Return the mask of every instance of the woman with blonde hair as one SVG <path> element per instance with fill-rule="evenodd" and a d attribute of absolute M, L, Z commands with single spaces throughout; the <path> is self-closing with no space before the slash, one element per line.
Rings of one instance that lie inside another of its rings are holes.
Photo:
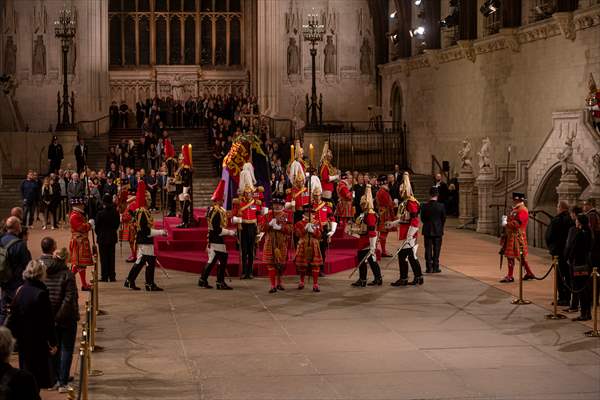
<path fill-rule="evenodd" d="M 55 223 L 54 218 L 51 211 L 51 206 L 53 201 L 54 195 L 54 189 L 51 183 L 50 177 L 45 177 L 42 184 L 41 193 L 40 213 L 42 214 L 43 221 L 43 225 L 42 229 L 45 230 L 49 226 L 53 227 Z M 50 220 L 52 216 L 52 223 Z"/>

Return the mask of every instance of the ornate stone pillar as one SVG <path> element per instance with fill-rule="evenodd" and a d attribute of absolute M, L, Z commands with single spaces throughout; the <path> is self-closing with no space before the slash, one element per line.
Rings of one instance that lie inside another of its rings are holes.
<path fill-rule="evenodd" d="M 462 225 L 469 222 L 474 218 L 473 207 L 473 192 L 475 179 L 472 171 L 462 170 L 459 175 L 458 179 L 459 185 L 459 219 Z"/>
<path fill-rule="evenodd" d="M 495 233 L 495 214 L 489 206 L 492 202 L 493 194 L 493 188 L 495 180 L 495 174 L 489 171 L 480 172 L 480 173 L 476 180 L 476 184 L 478 188 L 478 211 L 477 232 L 481 233 L 490 234 Z M 462 193 L 462 183 L 460 189 Z"/>
<path fill-rule="evenodd" d="M 566 201 L 570 205 L 575 205 L 577 202 L 582 192 L 582 189 L 578 182 L 576 173 L 569 172 L 562 175 L 560 182 L 556 189 L 558 196 L 558 201 Z"/>

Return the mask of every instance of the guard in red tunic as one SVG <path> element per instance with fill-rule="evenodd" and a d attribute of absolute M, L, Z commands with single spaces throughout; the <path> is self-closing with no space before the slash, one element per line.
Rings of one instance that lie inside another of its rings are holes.
<path fill-rule="evenodd" d="M 269 293 L 285 290 L 282 281 L 282 275 L 285 269 L 288 257 L 288 246 L 291 238 L 292 230 L 292 226 L 287 213 L 284 208 L 285 200 L 282 196 L 275 195 L 272 200 L 272 210 L 268 212 L 261 225 L 261 231 L 265 233 L 265 238 L 263 248 L 263 262 L 267 265 L 270 282 L 270 288 Z"/>
<path fill-rule="evenodd" d="M 240 252 L 242 268 L 241 275 L 241 279 L 253 279 L 253 265 L 258 232 L 258 226 L 261 208 L 261 202 L 254 199 L 253 194 L 255 189 L 249 181 L 240 174 L 240 181 L 241 197 L 233 200 L 232 217 L 232 223 L 237 224 L 239 232 Z"/>
<path fill-rule="evenodd" d="M 395 204 L 393 201 L 389 192 L 389 188 L 387 184 L 387 175 L 383 175 L 378 178 L 380 185 L 376 195 L 376 200 L 379 216 L 378 226 L 377 229 L 379 233 L 379 241 L 382 251 L 382 257 L 393 257 L 387 253 L 386 247 L 386 243 L 389 230 L 386 226 L 386 223 L 394 220 L 394 214 Z"/>
<path fill-rule="evenodd" d="M 300 170 L 295 176 L 293 183 L 293 188 L 286 190 L 286 208 L 291 208 L 293 211 L 294 223 L 298 222 L 302 219 L 303 213 L 303 209 L 304 205 L 308 204 L 310 200 L 308 191 L 305 185 L 305 179 L 304 175 Z"/>
<path fill-rule="evenodd" d="M 501 246 L 500 255 L 507 257 L 508 263 L 508 274 L 499 282 L 506 283 L 514 282 L 513 274 L 516 258 L 520 261 L 526 272 L 523 278 L 525 280 L 535 279 L 535 277 L 527 262 L 526 258 L 528 254 L 527 234 L 527 227 L 529 216 L 528 210 L 524 204 L 525 198 L 525 194 L 516 192 L 512 194 L 513 200 L 513 207 L 509 216 L 502 216 L 502 225 L 504 228 L 504 233 L 501 239 Z"/>
<path fill-rule="evenodd" d="M 339 181 L 339 175 L 335 174 L 336 170 L 331 164 L 333 157 L 333 155 L 329 147 L 328 141 L 326 141 L 324 145 L 322 154 L 321 158 L 320 173 L 320 179 L 322 187 L 322 197 L 324 201 L 328 202 L 331 207 L 332 205 L 332 197 L 334 189 L 334 182 Z"/>
<path fill-rule="evenodd" d="M 304 213 L 303 218 L 294 225 L 294 234 L 299 238 L 298 243 L 296 248 L 295 263 L 300 276 L 298 288 L 300 290 L 304 288 L 305 284 L 305 276 L 308 270 L 312 271 L 313 285 L 313 292 L 320 292 L 318 282 L 320 267 L 323 262 L 320 249 L 320 241 L 322 233 L 320 225 L 314 212 L 311 212 L 311 205 L 309 204 L 303 206 Z"/>
<path fill-rule="evenodd" d="M 329 242 L 331 241 L 331 237 L 335 234 L 337 227 L 333 210 L 329 203 L 321 199 L 322 192 L 321 191 L 321 187 L 317 186 L 312 190 L 312 207 L 316 214 L 316 220 L 320 225 L 322 233 L 320 243 L 320 249 L 323 262 L 321 266 L 321 276 L 324 276 L 324 267 L 326 259 L 326 254 Z"/>
<path fill-rule="evenodd" d="M 134 262 L 136 257 L 135 242 L 135 221 L 133 221 L 133 216 L 137 207 L 136 201 L 136 197 L 132 195 L 129 195 L 126 201 L 126 207 L 123 213 L 121 213 L 121 240 L 129 243 L 131 254 L 126 260 L 126 262 Z"/>
<path fill-rule="evenodd" d="M 86 278 L 86 267 L 94 264 L 92 253 L 89 240 L 89 232 L 93 229 L 94 219 L 88 220 L 85 215 L 84 208 L 84 199 L 79 197 L 73 197 L 70 201 L 72 208 L 69 219 L 71 231 L 71 238 L 69 246 L 69 250 L 71 259 L 71 265 L 73 273 L 78 273 L 81 281 L 81 289 L 86 292 L 92 289 Z"/>
<path fill-rule="evenodd" d="M 340 229 L 344 230 L 347 225 L 354 217 L 353 197 L 352 186 L 352 176 L 347 172 L 342 174 L 341 179 L 337 186 L 338 202 L 335 213 L 339 220 Z"/>
<path fill-rule="evenodd" d="M 381 270 L 376 258 L 377 228 L 377 215 L 374 209 L 371 185 L 366 185 L 365 193 L 361 198 L 361 206 L 363 213 L 358 216 L 350 228 L 350 233 L 359 240 L 357 247 L 359 249 L 357 253 L 359 276 L 358 280 L 351 285 L 355 287 L 365 287 L 367 284 L 367 263 L 368 263 L 374 276 L 374 280 L 368 283 L 369 286 L 382 286 L 382 279 Z"/>
<path fill-rule="evenodd" d="M 174 147 L 172 141 L 169 137 L 165 137 L 163 142 L 164 148 L 164 153 L 165 161 L 167 166 L 168 176 L 170 177 L 174 177 L 175 171 L 177 168 L 177 161 L 175 157 L 175 152 Z"/>
<path fill-rule="evenodd" d="M 410 181 L 408 172 L 404 172 L 400 189 L 401 202 L 399 205 L 396 220 L 387 224 L 389 230 L 399 225 L 399 238 L 401 242 L 401 247 L 398 254 L 398 258 L 400 274 L 400 278 L 391 284 L 392 286 L 421 285 L 424 283 L 421 267 L 416 255 L 418 247 L 417 240 L 418 236 L 420 204 L 413 195 L 412 187 Z M 409 283 L 408 278 L 408 266 L 409 262 L 414 276 L 414 280 Z"/>
<path fill-rule="evenodd" d="M 213 204 L 207 211 L 206 216 L 208 228 L 208 243 L 207 250 L 209 258 L 200 278 L 197 285 L 211 290 L 212 286 L 208 282 L 208 278 L 213 267 L 218 263 L 217 272 L 217 290 L 231 290 L 232 288 L 225 283 L 225 272 L 227 265 L 228 255 L 224 238 L 226 236 L 236 236 L 236 230 L 227 229 L 227 213 L 223 206 L 225 181 L 221 179 L 211 199 Z"/>

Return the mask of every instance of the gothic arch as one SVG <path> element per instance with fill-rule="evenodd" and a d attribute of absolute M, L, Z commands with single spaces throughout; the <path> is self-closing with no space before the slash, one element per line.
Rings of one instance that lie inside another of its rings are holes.
<path fill-rule="evenodd" d="M 561 170 L 560 163 L 557 162 L 550 166 L 545 174 L 540 180 L 534 195 L 532 204 L 535 205 L 535 209 L 543 209 L 553 214 L 555 210 L 555 206 L 558 201 L 558 194 L 555 188 L 559 185 L 561 176 Z M 577 171 L 578 182 L 584 194 L 589 187 L 591 182 L 588 176 L 583 172 L 583 168 L 579 165 L 576 164 L 575 167 Z"/>

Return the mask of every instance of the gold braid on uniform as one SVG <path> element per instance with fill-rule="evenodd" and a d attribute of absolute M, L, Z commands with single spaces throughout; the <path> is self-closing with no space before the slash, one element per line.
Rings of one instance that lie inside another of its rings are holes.
<path fill-rule="evenodd" d="M 217 214 L 219 214 L 221 218 L 220 220 L 221 228 L 227 228 L 227 213 L 225 209 L 223 207 L 215 205 L 215 206 L 211 207 L 209 214 L 207 215 L 208 231 L 212 231 L 212 222 L 214 218 Z M 207 231 L 207 237 L 209 233 Z"/>
<path fill-rule="evenodd" d="M 136 232 L 134 242 L 134 246 L 137 245 L 137 232 L 139 229 L 142 216 L 145 215 L 147 220 L 147 222 L 150 227 L 150 229 L 152 229 L 154 225 L 154 221 L 152 216 L 150 212 L 145 208 L 139 208 L 136 213 Z"/>

